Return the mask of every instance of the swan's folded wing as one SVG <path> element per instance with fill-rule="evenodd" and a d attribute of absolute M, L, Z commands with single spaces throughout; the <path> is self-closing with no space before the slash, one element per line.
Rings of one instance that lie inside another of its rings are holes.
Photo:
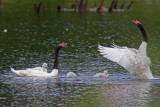
<path fill-rule="evenodd" d="M 30 73 L 25 70 L 23 70 L 18 73 L 23 76 L 28 76 L 29 74 Z"/>
<path fill-rule="evenodd" d="M 42 67 L 37 67 L 33 68 L 26 68 L 26 70 L 38 70 L 43 71 Z"/>
<path fill-rule="evenodd" d="M 100 54 L 104 55 L 102 56 L 112 61 L 117 63 L 123 67 L 128 71 L 131 73 L 134 73 L 134 65 L 139 63 L 136 53 L 136 50 L 135 49 L 131 49 L 126 47 L 112 47 L 114 48 L 104 47 L 99 45 L 98 47 L 100 52 Z"/>
<path fill-rule="evenodd" d="M 26 70 L 24 70 L 20 72 L 21 75 L 26 76 L 34 76 L 32 77 L 36 76 L 35 77 L 45 76 L 47 74 L 44 72 L 42 72 L 38 70 L 34 70 L 28 69 Z"/>

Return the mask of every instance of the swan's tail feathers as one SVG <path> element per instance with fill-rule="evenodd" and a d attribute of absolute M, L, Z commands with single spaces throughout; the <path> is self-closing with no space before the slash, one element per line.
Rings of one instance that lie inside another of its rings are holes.
<path fill-rule="evenodd" d="M 10 67 L 11 70 L 14 74 L 19 75 L 19 72 Z"/>
<path fill-rule="evenodd" d="M 10 68 L 13 73 L 17 72 L 12 68 L 10 66 Z"/>

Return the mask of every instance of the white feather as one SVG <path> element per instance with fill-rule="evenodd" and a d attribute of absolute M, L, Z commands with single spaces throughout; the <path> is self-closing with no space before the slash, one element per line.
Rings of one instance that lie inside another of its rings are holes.
<path fill-rule="evenodd" d="M 32 71 L 36 70 L 37 72 L 37 70 L 43 72 L 47 72 L 47 68 L 46 70 L 47 66 L 47 63 L 43 63 L 42 67 L 29 68 L 26 68 L 26 70 L 30 71 L 28 70 Z"/>
<path fill-rule="evenodd" d="M 46 70 L 47 65 L 45 62 L 42 66 L 42 67 L 28 68 L 24 70 L 13 70 L 15 69 L 11 68 L 11 71 L 18 76 L 24 76 L 29 77 L 27 76 L 32 77 L 47 77 L 58 76 L 58 69 L 53 69 L 51 73 L 47 73 L 47 68 Z"/>
<path fill-rule="evenodd" d="M 18 76 L 22 76 L 31 77 L 53 77 L 58 76 L 58 69 L 53 69 L 51 73 L 43 72 L 39 70 L 35 69 L 30 70 L 32 69 L 20 70 L 15 70 L 12 68 L 11 67 L 11 71 Z"/>
<path fill-rule="evenodd" d="M 104 47 L 100 45 L 98 45 L 98 48 L 100 52 L 103 56 L 104 57 L 112 61 L 117 63 L 123 67 L 132 74 L 138 74 L 141 78 L 142 79 L 153 79 L 152 72 L 151 74 L 150 67 L 150 63 L 151 63 L 149 58 L 146 55 L 146 48 L 147 44 L 146 42 L 142 42 L 142 43 L 139 48 L 138 50 L 132 48 L 122 47 L 118 46 L 114 44 L 112 44 L 112 48 L 108 47 Z"/>
<path fill-rule="evenodd" d="M 71 72 L 67 73 L 67 75 L 68 78 L 72 78 L 76 77 L 76 74 L 74 72 Z"/>
<path fill-rule="evenodd" d="M 98 73 L 93 76 L 95 78 L 108 78 L 109 76 L 107 69 L 106 71 L 105 69 L 104 73 Z"/>

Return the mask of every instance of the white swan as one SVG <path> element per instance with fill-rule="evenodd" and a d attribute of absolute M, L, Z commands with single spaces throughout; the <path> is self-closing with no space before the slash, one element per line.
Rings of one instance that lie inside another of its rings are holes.
<path fill-rule="evenodd" d="M 93 76 L 95 78 L 108 78 L 109 76 L 107 69 L 106 71 L 105 69 L 104 73 L 98 73 Z"/>
<path fill-rule="evenodd" d="M 112 61 L 117 63 L 123 67 L 132 74 L 137 74 L 139 75 L 141 79 L 154 79 L 151 71 L 150 68 L 151 61 L 150 61 L 149 57 L 147 57 L 146 53 L 146 49 L 148 41 L 148 37 L 146 32 L 143 26 L 140 22 L 136 20 L 134 22 L 138 27 L 142 33 L 143 37 L 143 40 L 138 50 L 132 48 L 122 47 L 118 46 L 114 44 L 113 43 L 112 48 L 108 47 L 104 47 L 99 45 L 98 47 L 100 52 L 103 56 L 104 57 Z"/>
<path fill-rule="evenodd" d="M 13 70 L 15 69 L 11 68 L 11 71 L 18 76 L 24 76 L 39 77 L 47 77 L 58 76 L 58 58 L 59 50 L 63 47 L 67 45 L 67 43 L 63 43 L 65 42 L 62 43 L 57 46 L 56 45 L 55 54 L 55 58 L 54 65 L 53 69 L 51 73 L 43 72 L 40 70 L 35 68 L 35 69 L 30 68 L 25 70 Z"/>
<path fill-rule="evenodd" d="M 76 76 L 77 75 L 73 72 L 69 72 L 68 74 L 67 72 L 67 77 L 70 78 L 75 78 Z"/>

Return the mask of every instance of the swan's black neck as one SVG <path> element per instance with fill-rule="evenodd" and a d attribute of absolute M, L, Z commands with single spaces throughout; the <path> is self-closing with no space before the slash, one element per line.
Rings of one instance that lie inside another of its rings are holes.
<path fill-rule="evenodd" d="M 53 69 L 58 69 L 58 57 L 59 51 L 62 47 L 61 46 L 57 46 L 55 50 L 55 58 L 54 65 Z"/>
<path fill-rule="evenodd" d="M 137 24 L 137 25 L 142 33 L 143 37 L 143 42 L 144 40 L 147 44 L 148 40 L 148 36 L 142 24 L 140 23 Z"/>

